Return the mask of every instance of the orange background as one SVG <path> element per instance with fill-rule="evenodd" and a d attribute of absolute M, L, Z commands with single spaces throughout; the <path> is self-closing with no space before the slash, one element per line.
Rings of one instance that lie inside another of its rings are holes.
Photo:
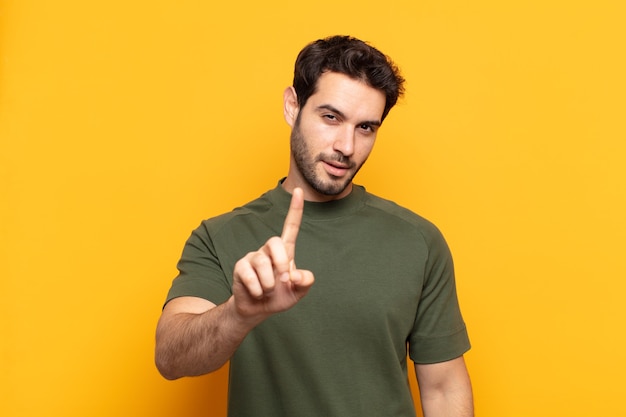
<path fill-rule="evenodd" d="M 374 153 L 356 181 L 373 192 L 397 201 L 435 222 L 443 230 L 455 255 L 460 299 L 473 344 L 467 360 L 474 384 L 477 416 L 626 416 L 623 379 L 625 364 L 626 194 L 625 11 L 621 1 L 394 1 L 350 0 L 337 3 L 263 2 L 0 0 L 0 257 L 1 277 L 0 330 L 0 416 L 160 416 L 225 415 L 225 372 L 172 382 L 161 379 L 153 364 L 154 328 L 185 239 L 201 221 L 252 199 L 273 186 L 287 171 L 289 129 L 282 119 L 282 90 L 290 83 L 295 55 L 307 42 L 333 33 L 350 34 L 369 41 L 396 60 L 408 81 L 407 94 L 384 123 Z"/>

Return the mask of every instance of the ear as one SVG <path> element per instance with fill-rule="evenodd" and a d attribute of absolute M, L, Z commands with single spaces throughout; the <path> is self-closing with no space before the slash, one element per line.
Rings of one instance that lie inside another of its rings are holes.
<path fill-rule="evenodd" d="M 283 96 L 284 112 L 284 116 L 286 121 L 289 126 L 293 128 L 295 124 L 299 110 L 297 95 L 293 86 L 290 86 L 285 89 Z"/>

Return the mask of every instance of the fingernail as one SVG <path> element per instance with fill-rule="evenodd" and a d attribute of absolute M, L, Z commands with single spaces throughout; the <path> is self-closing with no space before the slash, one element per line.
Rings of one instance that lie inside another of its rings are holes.
<path fill-rule="evenodd" d="M 285 272 L 281 274 L 279 278 L 281 282 L 288 282 L 290 280 L 290 276 L 289 272 Z"/>

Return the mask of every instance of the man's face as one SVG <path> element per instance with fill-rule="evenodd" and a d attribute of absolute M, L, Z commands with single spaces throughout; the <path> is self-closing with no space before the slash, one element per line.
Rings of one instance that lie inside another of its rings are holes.
<path fill-rule="evenodd" d="M 346 75 L 327 71 L 319 78 L 316 92 L 310 96 L 304 107 L 299 110 L 292 124 L 291 143 L 292 159 L 287 182 L 292 186 L 303 187 L 307 200 L 323 201 L 345 197 L 351 190 L 352 180 L 368 157 L 373 147 L 385 104 L 384 93 Z"/>

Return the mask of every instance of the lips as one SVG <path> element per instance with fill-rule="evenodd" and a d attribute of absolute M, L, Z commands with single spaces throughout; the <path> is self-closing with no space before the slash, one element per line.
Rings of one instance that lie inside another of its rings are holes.
<path fill-rule="evenodd" d="M 332 176 L 339 177 L 343 176 L 348 172 L 351 167 L 349 165 L 343 164 L 333 161 L 322 161 L 324 167 L 328 174 Z"/>

